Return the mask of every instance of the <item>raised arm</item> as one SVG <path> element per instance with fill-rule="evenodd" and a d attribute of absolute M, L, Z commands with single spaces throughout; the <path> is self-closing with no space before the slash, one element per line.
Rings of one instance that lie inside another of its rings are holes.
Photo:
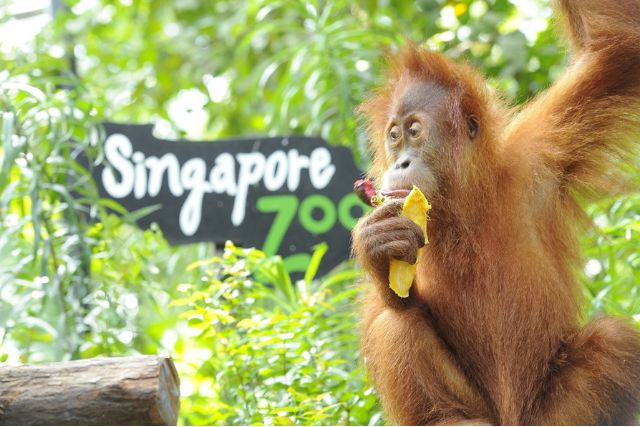
<path fill-rule="evenodd" d="M 563 189 L 576 187 L 584 189 L 607 188 L 611 180 L 611 171 L 619 168 L 618 161 L 628 159 L 629 154 L 640 145 L 640 0 L 555 0 L 554 4 L 559 20 L 573 51 L 572 61 L 565 73 L 555 84 L 526 107 L 506 130 L 506 149 L 523 152 Z"/>

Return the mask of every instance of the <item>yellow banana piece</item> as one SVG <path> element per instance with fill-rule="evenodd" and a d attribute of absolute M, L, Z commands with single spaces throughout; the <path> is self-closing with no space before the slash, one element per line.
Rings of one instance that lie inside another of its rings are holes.
<path fill-rule="evenodd" d="M 427 214 L 431 207 L 423 193 L 414 185 L 413 188 L 405 200 L 401 215 L 408 218 L 419 226 L 423 231 L 425 238 L 425 243 L 428 243 L 426 230 Z M 393 259 L 390 263 L 389 282 L 389 286 L 399 297 L 404 298 L 409 297 L 409 290 L 415 277 L 416 269 L 416 264 L 412 264 L 402 261 Z M 420 259 L 421 253 L 424 248 L 419 248 L 417 254 L 417 259 Z"/>

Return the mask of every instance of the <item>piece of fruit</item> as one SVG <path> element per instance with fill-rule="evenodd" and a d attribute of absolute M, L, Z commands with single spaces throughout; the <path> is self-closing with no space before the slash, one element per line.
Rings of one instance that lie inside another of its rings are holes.
<path fill-rule="evenodd" d="M 370 206 L 375 207 L 382 203 L 385 198 L 378 194 L 371 179 L 366 178 L 357 180 L 354 184 L 354 191 L 359 198 L 365 203 Z"/>
<path fill-rule="evenodd" d="M 417 186 L 413 186 L 413 188 L 405 200 L 401 215 L 408 218 L 420 227 L 425 237 L 425 243 L 428 243 L 426 228 L 427 216 L 430 206 L 426 198 Z M 409 290 L 413 282 L 416 272 L 417 264 L 412 264 L 402 261 L 393 259 L 390 263 L 389 282 L 389 286 L 399 297 L 404 298 L 409 297 Z M 421 253 L 424 248 L 418 248 L 417 259 L 420 259 Z"/>

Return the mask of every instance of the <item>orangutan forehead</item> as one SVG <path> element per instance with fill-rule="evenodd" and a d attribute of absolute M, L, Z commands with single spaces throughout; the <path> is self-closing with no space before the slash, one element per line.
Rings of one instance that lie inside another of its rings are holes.
<path fill-rule="evenodd" d="M 413 111 L 424 111 L 436 109 L 442 104 L 447 94 L 447 90 L 442 86 L 435 82 L 419 81 L 413 81 L 398 86 L 395 99 L 398 99 L 393 107 L 396 114 L 403 115 Z"/>

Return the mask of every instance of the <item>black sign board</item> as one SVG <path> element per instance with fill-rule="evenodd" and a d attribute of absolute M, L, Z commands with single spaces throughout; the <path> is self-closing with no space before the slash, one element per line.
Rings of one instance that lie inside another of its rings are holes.
<path fill-rule="evenodd" d="M 161 140 L 152 136 L 152 125 L 129 125 L 106 123 L 105 155 L 107 165 L 96 168 L 93 173 L 102 197 L 112 198 L 131 211 L 154 205 L 161 207 L 138 221 L 139 226 L 145 228 L 156 222 L 170 243 L 177 244 L 208 241 L 218 243 L 230 240 L 242 246 L 262 248 L 267 254 L 281 254 L 290 272 L 304 272 L 316 244 L 327 242 L 329 249 L 320 266 L 319 273 L 324 273 L 349 257 L 351 228 L 367 208 L 352 191 L 353 183 L 362 174 L 355 165 L 350 150 L 344 147 L 329 146 L 323 139 L 297 136 L 264 138 L 249 138 L 202 142 Z"/>

